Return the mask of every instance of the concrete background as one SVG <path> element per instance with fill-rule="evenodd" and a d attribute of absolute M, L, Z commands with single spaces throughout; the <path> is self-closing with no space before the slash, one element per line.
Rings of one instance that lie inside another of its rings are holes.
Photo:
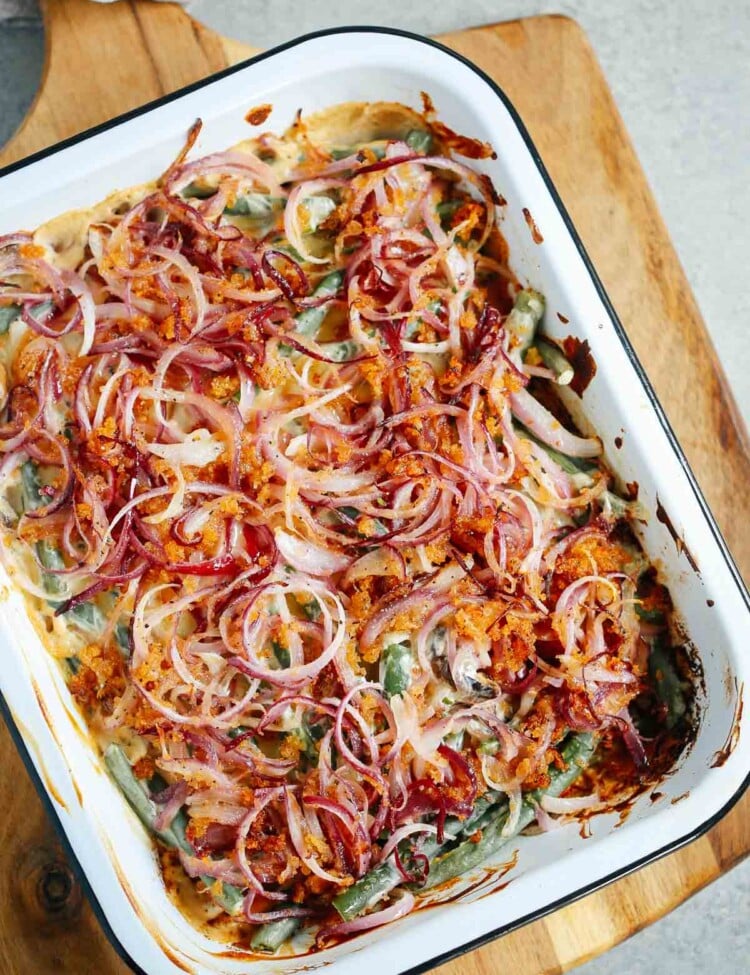
<path fill-rule="evenodd" d="M 391 25 L 429 34 L 537 13 L 558 12 L 573 16 L 588 30 L 682 260 L 744 417 L 750 419 L 750 244 L 750 2 L 746 0 L 682 0 L 679 4 L 649 0 L 561 0 L 557 4 L 530 0 L 392 0 L 306 0 L 192 0 L 189 12 L 221 32 L 264 48 L 311 30 L 350 23 Z M 668 917 L 602 957 L 579 968 L 576 975 L 695 975 L 721 970 L 723 975 L 750 973 L 750 864 L 749 860 Z M 10 136 L 31 100 L 41 72 L 44 42 L 36 0 L 0 0 L 0 144 Z"/>

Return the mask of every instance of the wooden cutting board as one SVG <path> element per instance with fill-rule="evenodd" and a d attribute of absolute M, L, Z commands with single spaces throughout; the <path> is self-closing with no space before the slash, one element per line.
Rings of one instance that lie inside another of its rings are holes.
<path fill-rule="evenodd" d="M 750 575 L 750 535 L 736 509 L 750 482 L 749 442 L 685 277 L 597 60 L 580 26 L 565 17 L 545 16 L 458 32 L 440 38 L 491 74 L 508 94 L 525 121 L 653 383 L 746 580 Z M 46 66 L 40 92 L 24 124 L 0 156 L 0 164 L 10 162 L 198 79 L 256 52 L 207 30 L 174 5 L 125 0 L 104 7 L 84 0 L 42 0 L 47 36 Z M 127 969 L 108 944 L 69 869 L 45 813 L 5 728 L 0 728 L 0 968 L 3 975 L 67 972 L 77 975 L 124 975 Z M 561 972 L 603 951 L 666 913 L 750 852 L 750 794 L 711 833 L 677 853 L 608 888 L 440 969 L 441 975 L 487 975 L 508 969 L 520 975 Z"/>

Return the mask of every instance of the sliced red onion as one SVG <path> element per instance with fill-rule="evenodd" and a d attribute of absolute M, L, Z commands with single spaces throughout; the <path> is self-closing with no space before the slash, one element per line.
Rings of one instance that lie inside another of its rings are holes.
<path fill-rule="evenodd" d="M 259 641 L 264 629 L 265 621 L 261 616 L 254 622 L 250 622 L 247 614 L 243 627 L 243 646 L 246 657 L 232 657 L 230 661 L 238 670 L 260 680 L 265 680 L 276 686 L 299 687 L 322 671 L 328 664 L 332 662 L 343 645 L 346 633 L 346 614 L 338 597 L 331 591 L 313 584 L 311 579 L 309 590 L 318 599 L 324 630 L 324 639 L 328 640 L 324 649 L 316 659 L 307 663 L 276 669 L 268 667 L 258 656 L 257 652 L 262 645 Z M 266 591 L 266 596 L 283 595 L 287 587 L 277 584 Z M 335 634 L 333 630 L 333 619 L 327 605 L 327 599 L 333 603 L 338 617 Z"/>
<path fill-rule="evenodd" d="M 275 532 L 275 538 L 278 549 L 282 557 L 288 564 L 301 571 L 313 576 L 320 576 L 325 577 L 343 571 L 350 564 L 350 559 L 345 555 L 333 551 L 308 540 L 292 535 L 278 528 Z"/>
<path fill-rule="evenodd" d="M 428 587 L 420 587 L 408 594 L 408 595 L 387 604 L 377 611 L 370 619 L 360 634 L 360 643 L 364 649 L 371 646 L 388 625 L 395 617 L 416 607 L 424 607 L 428 598 L 434 595 L 434 590 Z"/>
<path fill-rule="evenodd" d="M 599 798 L 597 794 L 593 793 L 592 794 L 572 797 L 557 797 L 546 794 L 542 796 L 540 803 L 542 808 L 549 813 L 565 815 L 571 815 L 591 808 L 599 803 Z"/>
<path fill-rule="evenodd" d="M 535 436 L 564 454 L 571 457 L 593 458 L 601 455 L 602 447 L 599 437 L 583 438 L 571 433 L 526 390 L 520 390 L 509 395 L 513 413 Z"/>
<path fill-rule="evenodd" d="M 188 785 L 184 782 L 180 782 L 171 787 L 167 787 L 166 792 L 172 793 L 163 803 L 161 793 L 153 798 L 163 805 L 155 820 L 154 825 L 157 830 L 163 830 L 168 828 L 174 818 L 184 804 L 190 791 Z"/>
<path fill-rule="evenodd" d="M 406 569 L 404 557 L 401 553 L 384 545 L 382 545 L 367 552 L 350 565 L 342 578 L 341 583 L 342 587 L 348 587 L 360 579 L 375 576 L 383 576 L 394 577 L 403 581 L 406 577 Z"/>
<path fill-rule="evenodd" d="M 327 871 L 321 866 L 316 857 L 311 854 L 304 836 L 305 828 L 303 817 L 299 805 L 290 788 L 287 788 L 284 794 L 286 817 L 290 838 L 295 851 L 305 865 L 313 873 L 320 878 L 336 885 L 340 884 L 340 877 Z"/>
<path fill-rule="evenodd" d="M 282 894 L 273 894 L 265 890 L 263 886 L 252 869 L 247 858 L 246 847 L 247 836 L 254 822 L 267 805 L 273 801 L 277 801 L 283 798 L 285 790 L 281 787 L 265 790 L 255 790 L 256 804 L 247 815 L 239 828 L 236 843 L 236 856 L 241 872 L 249 886 L 264 896 L 273 899 L 284 899 L 286 895 Z"/>
<path fill-rule="evenodd" d="M 291 706 L 305 706 L 335 718 L 339 707 L 318 701 L 303 695 L 293 695 L 283 698 L 272 705 L 267 711 L 258 726 L 258 732 L 262 733 L 268 728 Z"/>
<path fill-rule="evenodd" d="M 379 911 L 364 915 L 354 920 L 333 925 L 321 930 L 318 935 L 318 944 L 324 944 L 328 941 L 340 938 L 371 929 L 394 921 L 408 914 L 413 910 L 415 903 L 415 896 L 409 892 L 405 892 L 390 906 Z"/>
<path fill-rule="evenodd" d="M 625 743 L 636 767 L 639 770 L 645 768 L 648 764 L 648 759 L 639 733 L 635 727 L 632 717 L 626 706 L 612 719 L 620 728 Z"/>
<path fill-rule="evenodd" d="M 318 257 L 311 253 L 305 242 L 303 233 L 299 220 L 299 205 L 306 199 L 316 194 L 345 186 L 345 181 L 331 178 L 306 181 L 298 183 L 289 195 L 284 211 L 284 227 L 287 240 L 301 256 L 305 262 L 315 264 L 329 264 L 331 259 Z"/>
<path fill-rule="evenodd" d="M 390 855 L 403 839 L 419 833 L 423 833 L 434 835 L 438 834 L 438 829 L 436 825 L 429 823 L 410 823 L 399 827 L 392 832 L 381 851 L 379 857 L 380 862 L 386 861 Z"/>
<path fill-rule="evenodd" d="M 164 186 L 171 193 L 175 194 L 192 181 L 201 176 L 217 174 L 223 174 L 256 181 L 271 194 L 278 196 L 283 195 L 276 176 L 272 168 L 263 162 L 255 155 L 249 152 L 237 150 L 231 150 L 212 154 L 196 161 L 180 166 L 170 174 Z"/>
<path fill-rule="evenodd" d="M 243 888 L 247 885 L 246 878 L 233 861 L 228 859 L 216 860 L 209 857 L 204 858 L 190 855 L 183 850 L 178 850 L 182 866 L 188 876 L 195 878 L 206 876 L 214 878 L 223 882 Z"/>
<path fill-rule="evenodd" d="M 561 827 L 561 823 L 552 817 L 542 805 L 538 804 L 535 809 L 535 814 L 538 826 L 544 832 L 550 832 Z"/>
<path fill-rule="evenodd" d="M 248 923 L 261 925 L 289 918 L 305 918 L 314 916 L 315 912 L 313 909 L 295 905 L 291 905 L 276 910 L 257 912 L 252 911 L 247 905 L 243 909 L 243 914 Z"/>

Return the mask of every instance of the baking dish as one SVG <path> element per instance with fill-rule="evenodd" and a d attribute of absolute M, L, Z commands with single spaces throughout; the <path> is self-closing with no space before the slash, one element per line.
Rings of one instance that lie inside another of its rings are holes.
<path fill-rule="evenodd" d="M 341 101 L 387 99 L 418 105 L 420 89 L 428 91 L 447 125 L 497 146 L 500 158 L 485 165 L 505 199 L 503 224 L 515 273 L 548 296 L 547 330 L 557 337 L 573 334 L 589 342 L 599 369 L 583 398 L 566 401 L 582 429 L 594 427 L 605 442 L 608 460 L 623 482 L 637 481 L 647 510 L 661 513 L 642 529 L 647 553 L 661 564 L 686 630 L 704 667 L 698 702 L 701 718 L 697 739 L 673 774 L 657 788 L 662 797 L 641 796 L 621 829 L 619 814 L 597 816 L 585 840 L 573 825 L 521 843 L 518 861 L 497 891 L 497 873 L 471 875 L 450 891 L 451 902 L 299 961 L 249 957 L 199 935 L 168 900 L 149 841 L 103 769 L 52 659 L 44 651 L 17 594 L 0 602 L 0 633 L 6 658 L 0 682 L 11 723 L 88 882 L 92 898 L 116 946 L 136 969 L 150 973 L 287 972 L 334 961 L 338 972 L 360 969 L 398 972 L 422 970 L 589 891 L 688 841 L 713 823 L 742 794 L 750 764 L 750 745 L 741 718 L 742 692 L 750 667 L 742 655 L 749 628 L 748 598 L 662 414 L 561 205 L 513 109 L 491 81 L 454 54 L 426 40 L 397 32 L 363 28 L 310 35 L 5 171 L 0 187 L 0 232 L 34 226 L 67 208 L 93 204 L 112 190 L 149 179 L 175 154 L 196 115 L 205 122 L 198 152 L 221 149 L 246 134 L 245 113 L 254 103 L 269 102 L 275 107 L 267 126 L 283 130 L 299 107 L 305 112 Z"/>

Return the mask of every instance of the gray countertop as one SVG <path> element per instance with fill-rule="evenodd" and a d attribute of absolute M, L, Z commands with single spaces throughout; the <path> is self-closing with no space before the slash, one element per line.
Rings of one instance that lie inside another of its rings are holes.
<path fill-rule="evenodd" d="M 563 0 L 556 4 L 527 0 L 421 0 L 380 0 L 374 13 L 371 0 L 324 0 L 297 4 L 294 0 L 195 0 L 189 6 L 192 14 L 225 34 L 265 48 L 313 29 L 349 23 L 379 23 L 431 34 L 536 13 L 560 12 L 576 18 L 586 29 L 603 66 L 674 241 L 743 415 L 750 418 L 750 290 L 740 282 L 748 276 L 750 209 L 750 4 L 745 0 L 693 0 L 657 4 L 650 0 Z M 749 860 L 668 917 L 602 957 L 579 968 L 578 975 L 689 975 L 720 970 L 728 975 L 750 972 L 750 864 Z M 0 0 L 0 61 L 4 68 L 0 89 L 0 144 L 11 134 L 31 100 L 41 71 L 44 43 L 35 0 Z"/>

